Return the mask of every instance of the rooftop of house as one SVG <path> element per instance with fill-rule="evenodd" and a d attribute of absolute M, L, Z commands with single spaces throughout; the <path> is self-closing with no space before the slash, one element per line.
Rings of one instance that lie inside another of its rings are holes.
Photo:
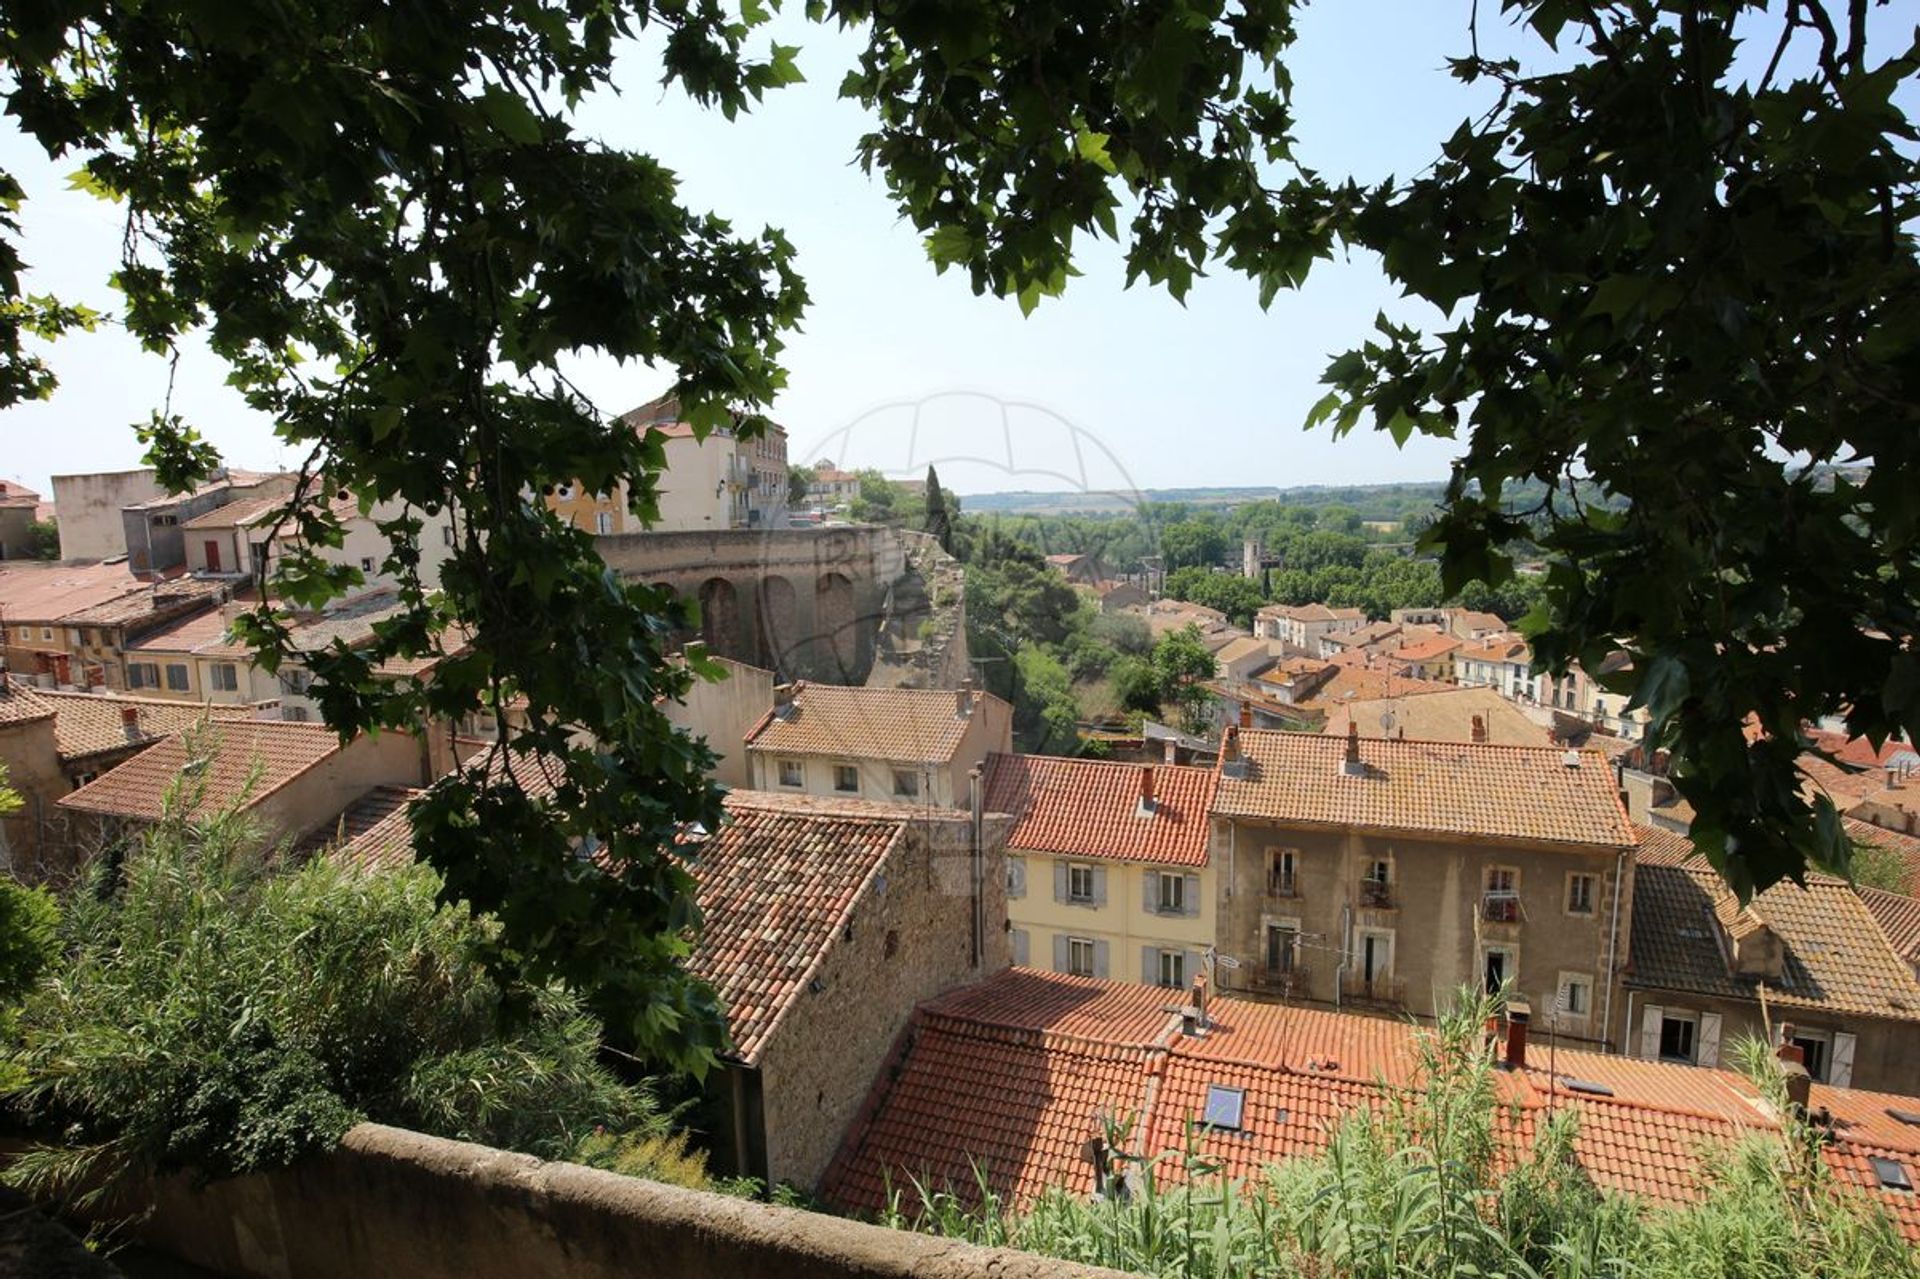
<path fill-rule="evenodd" d="M 1008 841 L 1008 849 L 1037 853 L 1199 867 L 1208 864 L 1209 811 L 1216 783 L 1213 769 L 1162 764 L 1148 765 L 1039 756 L 994 754 L 988 760 L 984 806 L 989 811 L 1013 815 L 1015 822 Z"/>
<path fill-rule="evenodd" d="M 1217 661 L 1224 664 L 1234 662 L 1252 656 L 1271 659 L 1273 652 L 1269 641 L 1248 635 L 1242 635 L 1232 638 L 1215 653 Z"/>
<path fill-rule="evenodd" d="M 178 778 L 190 812 L 210 811 L 245 801 L 243 807 L 251 808 L 342 749 L 338 735 L 323 724 L 244 719 L 173 734 L 59 800 L 61 808 L 111 817 L 156 821 L 162 816 L 163 802 Z"/>
<path fill-rule="evenodd" d="M 1855 887 L 1855 891 L 1873 918 L 1895 953 L 1911 967 L 1920 965 L 1920 899 L 1862 885 Z"/>
<path fill-rule="evenodd" d="M 1330 714 L 1337 707 L 1350 702 L 1374 699 L 1400 699 L 1452 691 L 1456 685 L 1396 674 L 1383 663 L 1369 664 L 1363 660 L 1348 662 L 1329 660 L 1335 668 L 1333 675 L 1305 698 L 1297 699 L 1295 704 L 1300 710 Z"/>
<path fill-rule="evenodd" d="M 790 703 L 770 711 L 744 737 L 748 751 L 798 755 L 832 755 L 847 758 L 944 765 L 953 759 L 972 720 L 994 696 L 976 691 L 971 694 L 968 713 L 959 712 L 959 695 L 953 690 L 889 689 L 834 686 L 801 681 L 793 686 Z"/>
<path fill-rule="evenodd" d="M 1064 568 L 1068 568 L 1078 565 L 1088 558 L 1084 553 L 1057 553 L 1044 556 L 1045 560 L 1048 564 Z"/>
<path fill-rule="evenodd" d="M 1468 645 L 1456 653 L 1456 660 L 1501 663 L 1531 663 L 1531 647 L 1524 639 L 1510 635 L 1497 635 L 1485 639 L 1482 643 Z"/>
<path fill-rule="evenodd" d="M 1904 866 L 1907 876 L 1905 890 L 1908 895 L 1920 897 L 1920 839 L 1845 815 L 1841 819 L 1843 827 L 1855 845 L 1865 845 L 1893 855 Z"/>
<path fill-rule="evenodd" d="M 1613 771 L 1600 753 L 1471 743 L 1371 739 L 1249 729 L 1237 731 L 1240 762 L 1234 765 L 1224 744 L 1214 813 L 1291 825 L 1372 830 L 1611 849 L 1630 848 L 1638 842 L 1616 792 Z"/>
<path fill-rule="evenodd" d="M 1331 634 L 1324 637 L 1324 643 L 1341 648 L 1353 648 L 1370 647 L 1414 629 L 1389 621 L 1374 621 L 1348 632 Z"/>
<path fill-rule="evenodd" d="M 283 480 L 292 483 L 296 477 L 290 472 L 256 472 L 235 468 L 228 468 L 217 477 L 207 481 L 188 493 L 167 495 L 126 506 L 123 510 L 134 511 L 164 510 L 196 497 L 237 488 L 248 488 L 268 481 Z"/>
<path fill-rule="evenodd" d="M 40 494 L 15 481 L 0 481 L 0 508 L 20 508 L 37 509 L 43 499 Z"/>
<path fill-rule="evenodd" d="M 727 821 L 700 842 L 693 869 L 697 879 L 696 897 L 704 923 L 688 967 L 712 986 L 727 1011 L 733 1057 L 747 1066 L 757 1065 L 774 1029 L 801 998 L 854 911 L 911 825 L 933 822 L 965 824 L 966 814 L 955 811 L 930 812 L 874 803 L 735 790 L 725 800 Z"/>
<path fill-rule="evenodd" d="M 126 696 L 108 693 L 33 690 L 33 694 L 55 714 L 56 748 L 63 762 L 73 762 L 138 746 L 149 745 L 202 723 L 252 719 L 256 709 L 245 705 L 212 705 L 195 702 Z M 130 710 L 134 716 L 131 733 L 125 716 Z"/>
<path fill-rule="evenodd" d="M 0 677 L 0 729 L 54 718 L 55 713 L 53 705 L 41 695 L 39 690 Z"/>
<path fill-rule="evenodd" d="M 1018 1207 L 1056 1186 L 1078 1196 L 1094 1189 L 1086 1147 L 1110 1121 L 1130 1121 L 1126 1153 L 1147 1157 L 1193 1144 L 1230 1177 L 1251 1177 L 1269 1162 L 1323 1152 L 1339 1122 L 1418 1076 L 1416 1027 L 1393 1020 L 1214 997 L 1206 1035 L 1186 1036 L 1166 990 L 1016 969 L 920 1005 L 892 1060 L 879 1073 L 822 1184 L 822 1198 L 843 1209 L 878 1211 L 890 1191 L 915 1184 L 977 1199 L 979 1180 Z M 1714 1144 L 1779 1127 L 1774 1112 L 1743 1077 L 1728 1071 L 1658 1063 L 1559 1048 L 1549 1061 L 1538 1044 L 1524 1066 L 1492 1076 L 1503 1110 L 1501 1139 L 1513 1147 L 1526 1147 L 1549 1106 L 1579 1110 L 1573 1159 L 1602 1189 L 1684 1204 L 1698 1193 Z M 1915 1099 L 1814 1085 L 1813 1104 L 1832 1114 L 1834 1138 L 1822 1153 L 1843 1183 L 1879 1190 L 1869 1157 L 1892 1158 L 1920 1176 L 1920 1132 L 1890 1112 L 1920 1110 Z M 1911 1193 L 1878 1192 L 1905 1235 L 1920 1238 L 1920 1204 Z M 1184 1174 L 1178 1158 L 1161 1164 L 1161 1176 L 1178 1181 Z"/>
<path fill-rule="evenodd" d="M 1349 723 L 1356 725 L 1361 737 L 1401 737 L 1440 742 L 1470 742 L 1481 739 L 1497 745 L 1545 747 L 1551 744 L 1551 734 L 1492 688 L 1470 687 L 1423 691 L 1411 697 L 1355 698 L 1328 707 L 1324 731 L 1328 735 L 1345 735 Z M 1476 738 L 1476 729 L 1484 732 L 1484 738 Z"/>
<path fill-rule="evenodd" d="M 425 793 L 421 789 L 397 786 L 379 786 L 366 793 L 340 813 L 334 822 L 316 829 L 299 845 L 302 853 L 326 852 L 334 861 L 362 870 L 382 870 L 399 868 L 414 862 L 414 845 L 408 807 L 412 800 Z"/>
<path fill-rule="evenodd" d="M 1304 623 L 1320 623 L 1347 620 L 1365 619 L 1365 611 L 1358 608 L 1332 608 L 1324 604 L 1312 603 L 1304 605 L 1271 604 L 1258 609 L 1257 616 L 1279 619 L 1288 619 Z"/>
<path fill-rule="evenodd" d="M 74 611 L 59 620 L 70 626 L 111 628 L 166 617 L 216 604 L 224 597 L 225 587 L 217 582 L 179 577 L 150 584 L 142 583 L 134 590 L 102 603 Z"/>
<path fill-rule="evenodd" d="M 1768 1004 L 1920 1022 L 1920 982 L 1895 950 L 1874 915 L 1844 879 L 1811 872 L 1804 887 L 1784 882 L 1760 892 L 1744 910 L 1711 866 L 1694 857 L 1686 835 L 1643 826 L 1633 892 L 1628 985 L 1743 1000 L 1757 999 L 1762 982 Z M 1733 945 L 1764 931 L 1778 939 L 1784 950 L 1778 972 L 1740 973 L 1735 964 Z"/>
<path fill-rule="evenodd" d="M 241 499 L 230 502 L 182 522 L 180 528 L 194 531 L 245 528 L 250 528 L 262 522 L 272 522 L 289 508 L 289 497 L 283 493 Z"/>
<path fill-rule="evenodd" d="M 692 425 L 682 420 L 680 403 L 676 396 L 667 393 L 621 415 L 620 421 L 634 430 L 650 427 L 671 438 L 692 438 L 694 434 Z M 786 429 L 777 423 L 769 422 L 768 429 L 771 434 L 786 435 Z M 730 434 L 723 430 L 714 433 L 723 436 Z"/>
<path fill-rule="evenodd" d="M 1471 634 L 1504 631 L 1507 625 L 1506 621 L 1494 613 L 1462 609 L 1453 611 L 1449 617 L 1449 628 L 1460 634 Z"/>
<path fill-rule="evenodd" d="M 250 650 L 232 640 L 232 613 L 222 608 L 210 608 L 148 632 L 125 645 L 127 654 L 190 654 L 198 656 L 239 657 L 248 655 Z M 250 590 L 236 594 L 233 603 L 249 608 L 257 601 L 254 593 Z"/>
<path fill-rule="evenodd" d="M 1459 649 L 1463 645 L 1459 639 L 1443 634 L 1416 635 L 1389 654 L 1390 659 L 1404 661 L 1427 661 L 1442 657 Z"/>
<path fill-rule="evenodd" d="M 131 574 L 123 557 L 114 562 L 76 563 L 17 560 L 0 562 L 0 611 L 9 626 L 18 623 L 50 624 L 63 623 L 68 616 L 123 600 L 128 596 L 150 597 L 154 583 Z"/>

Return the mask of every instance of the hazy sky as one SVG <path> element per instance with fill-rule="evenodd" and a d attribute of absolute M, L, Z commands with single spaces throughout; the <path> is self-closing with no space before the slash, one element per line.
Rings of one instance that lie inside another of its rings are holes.
<path fill-rule="evenodd" d="M 1419 321 L 1367 260 L 1324 265 L 1306 288 L 1259 310 L 1252 285 L 1226 272 L 1198 282 L 1184 307 L 1146 286 L 1125 290 L 1120 255 L 1110 244 L 1087 250 L 1068 293 L 1024 319 L 1013 302 L 973 296 L 962 272 L 936 276 L 912 230 L 895 217 L 882 187 L 850 163 L 864 113 L 837 98 L 837 86 L 857 47 L 847 36 L 785 16 L 781 38 L 800 45 L 808 83 L 774 94 L 753 116 L 731 124 L 657 87 L 657 62 L 645 44 L 628 50 L 617 72 L 620 91 L 587 104 L 581 126 L 616 145 L 652 152 L 680 173 L 688 206 L 717 211 L 743 229 L 777 224 L 793 239 L 814 303 L 785 355 L 792 383 L 774 413 L 791 431 L 794 461 L 823 458 L 905 474 L 939 462 L 943 483 L 964 493 L 1014 488 L 1288 485 L 1442 478 L 1455 449 L 1451 442 L 1414 440 L 1403 451 L 1368 431 L 1339 442 L 1301 427 L 1327 358 L 1364 335 L 1378 310 Z M 1369 177 L 1416 172 L 1482 99 L 1447 76 L 1443 58 L 1465 52 L 1466 0 L 1325 0 L 1304 10 L 1293 57 L 1300 153 L 1313 167 Z M 6 410 L 0 474 L 47 492 L 50 474 L 135 467 L 140 452 L 130 426 L 163 401 L 169 369 L 115 330 L 63 339 L 50 356 L 64 385 L 51 402 Z M 120 242 L 117 210 L 65 188 L 75 162 L 52 163 L 0 121 L 0 162 L 25 184 L 30 287 L 112 308 L 115 296 L 103 286 Z M 172 408 L 200 427 L 234 464 L 262 468 L 293 460 L 223 383 L 223 366 L 204 350 L 190 348 L 177 374 Z M 603 410 L 624 411 L 666 388 L 669 372 L 587 359 L 573 371 Z"/>

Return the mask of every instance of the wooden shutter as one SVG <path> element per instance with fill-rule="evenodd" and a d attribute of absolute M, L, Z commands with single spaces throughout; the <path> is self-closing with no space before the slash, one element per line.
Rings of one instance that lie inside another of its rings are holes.
<path fill-rule="evenodd" d="M 1068 937 L 1063 934 L 1055 934 L 1053 941 L 1053 950 L 1054 954 L 1053 965 L 1054 971 L 1058 973 L 1068 973 L 1070 969 L 1069 942 Z"/>
<path fill-rule="evenodd" d="M 1104 940 L 1096 940 L 1094 944 L 1094 976 L 1103 979 L 1110 977 L 1110 944 Z"/>
<path fill-rule="evenodd" d="M 1833 1037 L 1831 1060 L 1828 1072 L 1828 1084 L 1837 1087 L 1851 1087 L 1851 1078 L 1855 1057 L 1857 1037 L 1852 1033 L 1836 1032 Z"/>
<path fill-rule="evenodd" d="M 1722 1015 L 1710 1013 L 1701 1013 L 1695 1063 L 1704 1067 L 1718 1066 L 1722 1025 Z"/>
<path fill-rule="evenodd" d="M 1012 930 L 1012 963 L 1017 966 L 1025 967 L 1030 965 L 1030 937 L 1028 932 L 1023 929 Z"/>
<path fill-rule="evenodd" d="M 1093 905 L 1097 908 L 1104 908 L 1107 903 L 1107 877 L 1108 873 L 1106 867 L 1092 867 L 1093 887 Z"/>
<path fill-rule="evenodd" d="M 1183 903 L 1183 915 L 1189 918 L 1197 918 L 1200 912 L 1200 877 L 1196 874 L 1184 874 Z"/>
<path fill-rule="evenodd" d="M 1660 1042 L 1664 1011 L 1660 1006 L 1646 1005 L 1643 1010 L 1643 1014 L 1640 1057 L 1650 1060 L 1657 1060 L 1660 1054 Z"/>
<path fill-rule="evenodd" d="M 1158 984 L 1158 948 L 1151 946 L 1143 946 L 1142 951 L 1142 983 L 1148 985 Z"/>
<path fill-rule="evenodd" d="M 1059 903 L 1064 903 L 1068 901 L 1069 891 L 1068 879 L 1069 869 L 1066 862 L 1059 860 L 1054 860 L 1054 900 Z M 1063 967 L 1059 971 L 1066 971 Z"/>
<path fill-rule="evenodd" d="M 1158 900 L 1157 893 L 1159 878 L 1158 872 L 1145 870 L 1140 873 L 1143 887 L 1142 900 L 1142 908 L 1145 913 L 1153 914 L 1158 912 Z"/>

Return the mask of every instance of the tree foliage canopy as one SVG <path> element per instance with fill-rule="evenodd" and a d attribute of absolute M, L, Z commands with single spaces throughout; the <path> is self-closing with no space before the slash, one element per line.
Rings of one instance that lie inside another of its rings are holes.
<path fill-rule="evenodd" d="M 1449 592 L 1476 578 L 1501 586 L 1515 544 L 1537 544 L 1558 561 L 1535 651 L 1550 666 L 1630 653 L 1618 683 L 1649 709 L 1706 852 L 1742 892 L 1847 856 L 1831 806 L 1807 807 L 1794 766 L 1802 717 L 1841 710 L 1856 733 L 1920 732 L 1913 455 L 1920 437 L 1920 275 L 1913 241 L 1916 150 L 1895 93 L 1917 76 L 1910 31 L 1877 48 L 1867 0 L 1797 0 L 1781 15 L 1752 0 L 1503 0 L 1499 11 L 1560 51 L 1547 72 L 1479 56 L 1464 2 L 1459 78 L 1498 85 L 1496 108 L 1461 127 L 1417 179 L 1365 184 L 1300 169 L 1290 152 L 1292 0 L 1048 0 L 982 8 L 815 0 L 808 12 L 865 30 L 869 46 L 843 90 L 875 114 L 859 153 L 925 238 L 932 261 L 1028 308 L 1065 287 L 1082 236 L 1123 239 L 1129 275 L 1182 294 L 1210 263 L 1248 274 L 1268 300 L 1333 252 L 1376 251 L 1392 278 L 1451 317 L 1435 334 L 1393 322 L 1330 365 L 1316 420 L 1465 437 L 1469 449 L 1427 534 Z M 528 498 L 562 482 L 602 492 L 625 480 L 637 516 L 654 514 L 662 441 L 607 420 L 568 386 L 559 361 L 580 350 L 672 366 L 688 420 L 754 432 L 783 381 L 780 344 L 807 301 L 785 238 L 686 210 L 660 164 L 577 135 L 567 109 L 609 81 L 615 44 L 644 26 L 664 28 L 663 81 L 730 116 L 798 76 L 794 50 L 757 40 L 762 4 L 461 0 L 406 10 L 260 0 L 115 5 L 74 1 L 11 10 L 0 34 L 9 115 L 127 214 L 120 323 L 159 354 L 202 327 L 241 392 L 304 458 L 302 494 L 382 503 L 406 610 L 365 649 L 305 655 L 326 720 L 344 733 L 523 705 L 528 726 L 481 768 L 438 786 L 419 812 L 418 845 L 456 898 L 503 920 L 496 960 L 596 990 L 600 1008 L 641 1048 L 696 1064 L 720 1041 L 718 1010 L 679 965 L 696 914 L 674 832 L 719 817 L 705 752 L 675 735 L 657 707 L 690 677 L 663 657 L 682 604 L 606 572 L 587 539 Z M 98 318 L 23 291 L 14 180 L 0 174 L 0 405 L 53 389 L 32 342 Z M 354 588 L 358 574 L 318 555 L 342 537 L 338 509 L 324 501 L 296 505 L 272 598 L 307 607 Z M 161 407 L 144 431 L 163 480 L 182 487 L 216 460 L 193 428 Z M 441 594 L 419 589 L 419 516 L 448 510 L 457 523 Z M 270 667 L 290 650 L 285 617 L 265 604 L 243 628 Z M 387 660 L 445 654 L 430 683 L 375 679 Z M 552 804 L 536 806 L 512 781 L 536 767 L 560 783 Z M 607 847 L 610 876 L 571 855 L 588 834 Z M 1760 72 L 1735 55 L 1779 42 Z M 1543 493 L 1536 511 L 1509 510 L 1515 491 Z"/>

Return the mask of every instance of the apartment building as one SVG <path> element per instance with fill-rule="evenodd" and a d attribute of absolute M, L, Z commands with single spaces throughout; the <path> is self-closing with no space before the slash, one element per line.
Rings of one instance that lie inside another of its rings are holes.
<path fill-rule="evenodd" d="M 1013 963 L 1075 974 L 1182 989 L 1199 973 L 1214 938 L 1216 888 L 1209 850 L 1209 810 L 1215 783 L 1212 769 L 1164 764 L 1137 764 L 996 753 L 987 763 L 985 808 L 1014 818 L 1007 845 L 1007 915 L 1011 930 Z"/>
<path fill-rule="evenodd" d="M 1367 623 L 1366 612 L 1357 608 L 1334 609 L 1322 604 L 1297 605 L 1269 605 L 1258 610 L 1254 618 L 1254 634 L 1260 638 L 1281 641 L 1294 651 L 1309 656 L 1319 656 L 1320 638 L 1328 634 L 1342 634 L 1356 630 Z"/>
<path fill-rule="evenodd" d="M 281 493 L 236 500 L 181 523 L 187 567 L 195 576 L 240 581 L 272 570 L 274 560 L 299 543 L 299 529 L 287 516 L 288 497 Z M 314 548 L 327 563 L 353 568 L 361 574 L 361 590 L 397 587 L 400 579 L 387 567 L 394 543 L 381 525 L 407 516 L 422 523 L 418 536 L 420 583 L 426 591 L 439 586 L 439 567 L 451 552 L 456 537 L 451 515 L 445 508 L 435 513 L 412 511 L 397 502 L 374 503 L 364 513 L 356 496 L 344 493 L 329 500 L 330 512 L 343 531 L 340 545 Z"/>
<path fill-rule="evenodd" d="M 1360 737 L 1350 724 L 1346 737 L 1229 729 L 1224 739 L 1214 806 L 1214 856 L 1222 865 L 1218 945 L 1241 965 L 1221 985 L 1325 1004 L 1373 1006 L 1430 1016 L 1462 985 L 1506 990 L 1530 1003 L 1568 1038 L 1605 1043 L 1617 974 L 1628 953 L 1635 834 L 1615 792 L 1613 772 L 1599 752 Z"/>
<path fill-rule="evenodd" d="M 954 690 L 886 689 L 835 686 L 802 682 L 774 689 L 774 706 L 746 736 L 744 745 L 753 789 L 948 808 L 965 807 L 971 802 L 972 774 L 993 753 L 1011 751 L 1011 706 L 1001 698 L 969 688 Z"/>
<path fill-rule="evenodd" d="M 784 428 L 772 423 L 758 438 L 743 438 L 730 426 L 717 427 L 701 439 L 681 417 L 678 399 L 667 395 L 626 413 L 620 420 L 633 430 L 656 432 L 661 438 L 665 465 L 657 483 L 658 515 L 649 528 L 661 532 L 779 527 L 784 523 L 788 494 L 788 437 Z M 604 494 L 576 493 L 577 486 L 561 486 L 548 500 L 548 505 L 582 528 L 588 515 L 594 522 L 590 531 L 601 534 L 642 531 L 640 525 L 626 510 L 627 495 L 623 489 Z"/>

